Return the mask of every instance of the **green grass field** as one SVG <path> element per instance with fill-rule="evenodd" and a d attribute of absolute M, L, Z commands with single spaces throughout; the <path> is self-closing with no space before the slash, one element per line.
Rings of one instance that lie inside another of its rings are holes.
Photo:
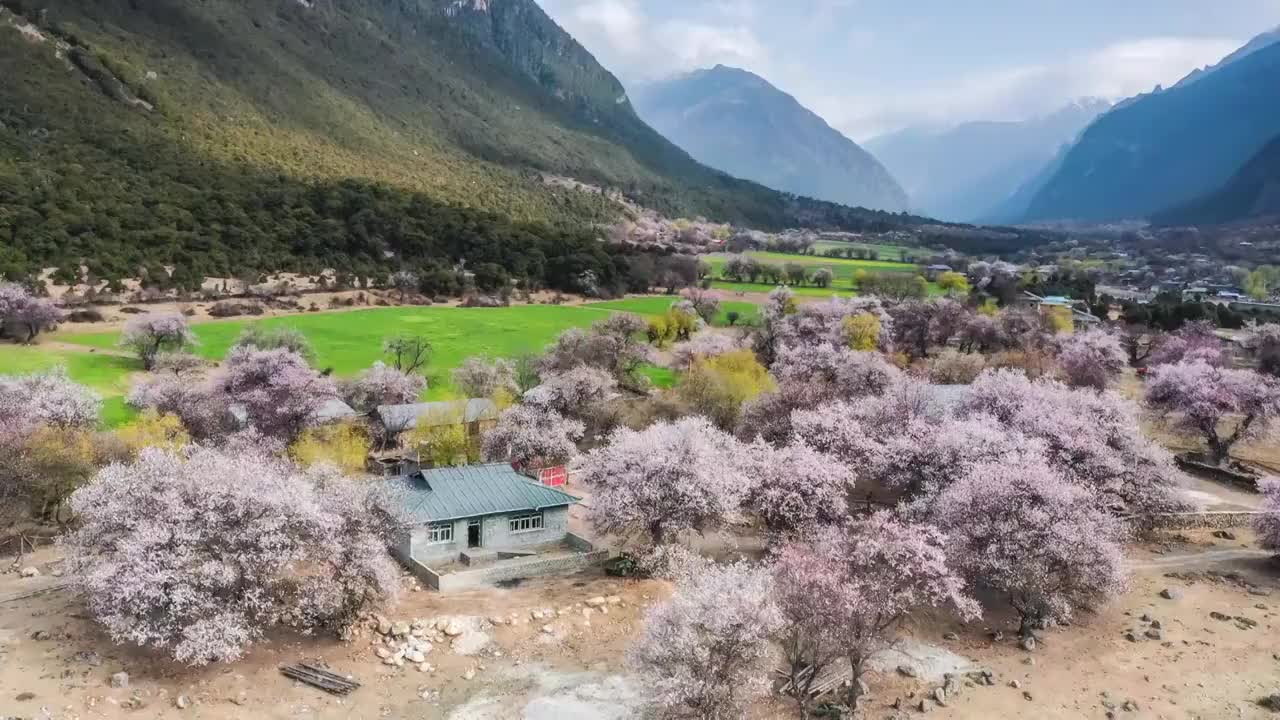
<path fill-rule="evenodd" d="M 254 320 L 200 323 L 192 328 L 200 343 L 194 350 L 201 356 L 218 361 L 223 357 L 245 326 L 258 321 L 267 326 L 291 326 L 306 334 L 316 351 L 318 368 L 332 368 L 337 376 L 351 376 L 383 358 L 382 345 L 384 338 L 403 333 L 426 336 L 434 347 L 427 373 L 430 384 L 428 399 L 450 396 L 450 372 L 468 357 L 480 354 L 503 358 L 541 350 L 566 328 L 587 326 L 609 314 L 607 310 L 583 306 L 528 306 L 478 309 L 450 308 L 384 308 L 345 312 L 308 314 Z M 116 332 L 68 335 L 61 338 L 64 342 L 100 348 L 115 348 L 119 336 Z"/>
<path fill-rule="evenodd" d="M 651 316 L 662 315 L 679 299 L 673 296 L 657 296 L 655 297 L 629 298 L 621 300 L 596 303 L 591 303 L 587 307 Z M 711 324 L 718 326 L 729 326 L 727 314 L 732 311 L 740 314 L 737 324 L 750 324 L 759 318 L 759 306 L 754 303 L 742 301 L 721 301 L 721 311 Z"/>
<path fill-rule="evenodd" d="M 814 252 L 819 256 L 831 249 L 857 248 L 876 251 L 879 260 L 890 261 L 901 261 L 904 255 L 915 256 L 927 256 L 930 252 L 922 248 L 893 245 L 859 243 L 828 240 L 821 240 L 814 244 Z"/>
<path fill-rule="evenodd" d="M 0 375 L 19 375 L 45 371 L 60 366 L 65 368 L 70 378 L 97 391 L 103 397 L 102 422 L 106 427 L 115 427 L 130 421 L 138 413 L 124 403 L 123 395 L 128 391 L 130 373 L 141 371 L 141 364 L 134 359 L 101 353 L 79 352 L 72 350 L 49 350 L 36 346 L 0 345 Z"/>

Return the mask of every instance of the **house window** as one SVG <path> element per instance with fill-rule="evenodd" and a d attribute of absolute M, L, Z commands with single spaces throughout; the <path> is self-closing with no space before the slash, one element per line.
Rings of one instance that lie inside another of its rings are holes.
<path fill-rule="evenodd" d="M 520 533 L 536 531 L 543 529 L 543 513 L 534 513 L 525 515 L 513 516 L 509 518 L 510 533 Z"/>
<path fill-rule="evenodd" d="M 428 544 L 441 544 L 453 542 L 453 523 L 437 523 L 429 526 L 428 531 Z"/>

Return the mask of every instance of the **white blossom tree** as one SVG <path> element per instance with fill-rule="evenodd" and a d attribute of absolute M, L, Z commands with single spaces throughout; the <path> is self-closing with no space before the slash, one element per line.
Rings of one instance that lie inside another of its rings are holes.
<path fill-rule="evenodd" d="M 810 539 L 791 542 L 780 551 L 775 572 L 775 586 L 784 616 L 782 637 L 783 646 L 802 710 L 807 709 L 811 681 L 800 676 L 804 667 L 813 666 L 815 676 L 840 658 L 849 664 L 852 673 L 845 704 L 856 710 L 863 691 L 862 677 L 867 659 L 893 642 L 895 627 L 913 611 L 931 607 L 950 607 L 965 620 L 979 616 L 978 604 L 969 596 L 964 580 L 948 565 L 945 537 L 934 526 L 903 523 L 886 511 L 844 528 L 824 528 Z"/>
<path fill-rule="evenodd" d="M 1224 369 L 1200 360 L 1194 361 L 1162 365 L 1153 368 L 1147 384 L 1146 399 L 1148 406 L 1157 411 L 1172 427 L 1198 435 L 1206 442 L 1212 462 L 1221 464 L 1227 460 L 1233 447 L 1241 441 L 1263 437 L 1272 432 L 1280 413 L 1280 382 L 1251 370 Z"/>
<path fill-rule="evenodd" d="M 70 380 L 63 368 L 57 368 L 51 371 L 22 376 L 0 376 L 0 421 L 17 425 L 48 425 L 64 428 L 90 429 L 98 424 L 102 400 L 97 393 Z"/>
<path fill-rule="evenodd" d="M 832 456 L 818 452 L 801 443 L 794 443 L 778 449 L 758 440 L 746 448 L 744 474 L 752 487 L 745 504 L 762 519 L 771 531 L 782 534 L 792 534 L 809 530 L 818 526 L 844 523 L 848 517 L 848 497 L 855 477 L 848 467 Z"/>
<path fill-rule="evenodd" d="M 358 412 L 367 413 L 383 405 L 395 405 L 416 403 L 426 389 L 428 384 L 425 378 L 415 373 L 408 373 L 386 365 L 380 361 L 376 363 L 353 379 L 342 384 L 341 391 L 347 403 Z"/>
<path fill-rule="evenodd" d="M 1096 329 L 1073 335 L 1061 344 L 1057 361 L 1069 386 L 1104 390 L 1118 379 L 1128 364 L 1128 354 L 1121 341 L 1116 335 L 1100 329 Z"/>
<path fill-rule="evenodd" d="M 1002 594 L 1021 617 L 1020 633 L 1027 635 L 1047 621 L 1070 620 L 1080 609 L 1093 609 L 1123 592 L 1126 586 L 1126 574 L 1121 542 L 1125 535 L 1120 519 L 1100 509 L 1090 490 L 1071 483 L 1042 460 L 1028 459 L 1018 462 L 985 463 L 974 466 L 940 493 L 930 510 L 930 516 L 948 536 L 952 561 L 973 581 Z"/>
<path fill-rule="evenodd" d="M 698 720 L 735 720 L 744 716 L 749 700 L 767 691 L 771 669 L 770 637 L 780 622 L 779 611 L 772 598 L 772 582 L 766 569 L 740 564 L 721 566 L 706 564 L 697 573 L 683 576 L 670 599 L 653 607 L 646 615 L 640 637 L 630 651 L 631 664 L 638 669 L 655 702 L 668 716 L 694 718 Z"/>
<path fill-rule="evenodd" d="M 305 625 L 338 627 L 351 622 L 369 604 L 395 595 L 399 573 L 386 551 L 382 533 L 386 525 L 370 494 L 370 486 L 341 478 L 330 467 L 307 474 L 277 459 L 254 452 L 234 453 L 196 447 L 187 456 L 155 448 L 145 449 L 135 463 L 110 465 L 72 496 L 71 503 L 81 524 L 65 538 L 72 580 L 85 597 L 90 612 L 114 641 L 162 651 L 191 665 L 233 661 L 285 615 L 299 617 Z"/>
<path fill-rule="evenodd" d="M 738 509 L 748 488 L 741 475 L 741 445 L 703 418 L 691 417 L 672 423 L 657 423 L 644 430 L 617 429 L 605 444 L 578 458 L 575 465 L 582 483 L 591 491 L 590 522 L 600 534 L 642 533 L 654 546 L 674 541 L 682 531 L 703 531 L 716 527 Z"/>
<path fill-rule="evenodd" d="M 190 329 L 185 317 L 179 313 L 153 313 L 133 316 L 126 324 L 121 336 L 119 345 L 133 351 L 142 362 L 145 370 L 152 371 L 157 356 L 163 351 L 177 351 L 197 343 L 197 339 Z"/>

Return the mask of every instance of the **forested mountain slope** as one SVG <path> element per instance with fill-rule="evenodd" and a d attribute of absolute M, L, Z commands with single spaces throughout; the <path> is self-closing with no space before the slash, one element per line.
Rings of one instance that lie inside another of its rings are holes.
<path fill-rule="evenodd" d="M 72 268 L 83 262 L 99 277 L 130 275 L 144 262 L 178 263 L 194 273 L 229 274 L 243 267 L 334 266 L 360 268 L 478 257 L 533 273 L 559 256 L 596 255 L 582 228 L 618 216 L 619 207 L 602 196 L 547 187 L 537 179 L 542 171 L 622 190 L 639 202 L 671 215 L 696 214 L 768 228 L 809 223 L 851 227 L 900 223 L 906 219 L 794 198 L 702 167 L 638 119 L 617 80 L 529 0 L 0 0 L 0 192 L 0 271 L 14 276 L 51 263 Z"/>
<path fill-rule="evenodd" d="M 1154 216 L 1153 221 L 1160 224 L 1188 225 L 1193 224 L 1220 224 L 1262 217 L 1280 217 L 1280 136 L 1276 136 L 1221 188 L 1193 201 Z"/>
<path fill-rule="evenodd" d="M 1094 221 L 1141 218 L 1193 199 L 1220 187 L 1280 130 L 1280 44 L 1272 43 L 1172 88 L 1125 101 L 1093 123 L 1064 158 L 1056 173 L 1041 187 L 1030 204 L 1025 220 L 1072 219 Z"/>

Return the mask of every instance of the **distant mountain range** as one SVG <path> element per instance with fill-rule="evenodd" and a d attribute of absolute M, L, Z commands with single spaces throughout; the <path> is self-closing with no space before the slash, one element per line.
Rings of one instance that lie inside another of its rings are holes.
<path fill-rule="evenodd" d="M 908 196 L 876 158 L 830 126 L 823 119 L 762 78 L 744 70 L 721 65 L 633 89 L 630 97 L 640 117 L 699 161 L 737 177 L 754 181 L 776 189 L 838 203 L 892 211 L 906 210 Z"/>
<path fill-rule="evenodd" d="M 968 122 L 945 128 L 912 127 L 869 140 L 864 144 L 906 188 L 913 209 L 943 219 L 967 222 L 1002 213 L 996 210 L 1046 166 L 1064 144 L 1072 142 L 1085 127 L 1110 106 L 1108 101 L 1086 97 L 1048 115 L 1025 120 L 1005 122 L 991 121 Z"/>
<path fill-rule="evenodd" d="M 1280 32 L 1274 31 L 1259 36 L 1218 64 L 1193 73 L 1172 87 L 1129 99 L 1098 118 L 1066 153 L 1055 161 L 1056 169 L 1032 191 L 1021 219 L 1029 221 L 1059 220 L 1104 221 L 1145 218 L 1187 205 L 1228 185 L 1264 145 L 1280 134 Z"/>

